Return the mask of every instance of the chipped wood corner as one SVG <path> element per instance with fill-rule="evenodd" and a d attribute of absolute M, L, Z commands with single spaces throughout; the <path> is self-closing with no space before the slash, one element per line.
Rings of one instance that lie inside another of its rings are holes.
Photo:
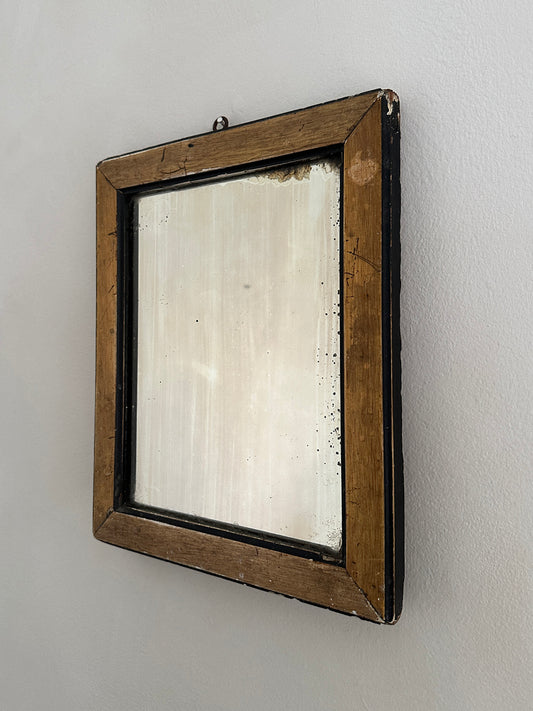
<path fill-rule="evenodd" d="M 98 540 L 378 623 L 396 624 L 400 613 L 403 576 L 403 528 L 398 303 L 399 283 L 399 150 L 396 138 L 399 98 L 393 90 L 377 90 L 273 117 L 103 160 L 96 167 L 97 193 L 97 308 L 93 534 Z M 272 176 L 282 182 L 295 174 L 294 155 L 314 155 L 333 146 L 342 152 L 343 190 L 342 318 L 343 342 L 343 380 L 345 549 L 343 564 L 326 563 L 254 543 L 180 525 L 179 520 L 160 519 L 116 503 L 125 455 L 123 439 L 127 401 L 122 389 L 128 377 L 123 372 L 125 339 L 124 282 L 118 271 L 118 253 L 125 228 L 118 212 L 124 190 L 141 192 L 146 185 L 168 186 L 225 170 L 232 171 L 260 163 L 272 166 Z"/>

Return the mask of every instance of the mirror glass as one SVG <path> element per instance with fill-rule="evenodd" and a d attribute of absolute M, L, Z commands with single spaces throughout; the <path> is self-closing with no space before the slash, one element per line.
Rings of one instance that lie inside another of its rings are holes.
<path fill-rule="evenodd" d="M 299 540 L 339 552 L 342 540 L 342 500 L 340 390 L 340 264 L 339 260 L 340 168 L 337 159 L 327 158 L 138 196 L 135 200 L 137 255 L 137 371 L 134 500 L 143 505 Z"/>

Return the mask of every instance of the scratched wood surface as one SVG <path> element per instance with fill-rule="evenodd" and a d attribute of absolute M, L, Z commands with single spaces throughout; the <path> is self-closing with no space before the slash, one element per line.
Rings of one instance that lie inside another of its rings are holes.
<path fill-rule="evenodd" d="M 114 512 L 97 532 L 99 539 L 119 546 L 123 546 L 152 556 L 206 571 L 246 584 L 280 593 L 319 605 L 375 621 L 381 621 L 379 616 L 347 573 L 344 568 L 217 536 L 193 530 L 179 529 L 171 525 Z"/>
<path fill-rule="evenodd" d="M 118 313 L 117 308 L 117 193 L 101 171 L 97 170 L 96 177 L 97 205 L 97 300 L 95 408 L 95 450 L 93 524 L 95 532 L 112 510 L 113 502 L 116 413 L 115 411 Z"/>
<path fill-rule="evenodd" d="M 376 91 L 299 111 L 175 142 L 105 161 L 99 166 L 116 189 L 189 176 L 203 172 L 254 162 L 342 143 L 360 119 L 376 99 Z"/>
<path fill-rule="evenodd" d="M 375 608 L 384 617 L 385 599 L 385 555 L 383 449 L 382 350 L 382 321 L 381 306 L 382 294 L 381 105 L 377 101 L 345 143 L 344 181 L 344 302 L 345 390 L 346 558 L 347 570 L 362 588 Z"/>
<path fill-rule="evenodd" d="M 97 170 L 97 269 L 97 352 L 95 448 L 94 528 L 97 539 L 321 605 L 376 621 L 385 621 L 385 525 L 385 498 L 383 438 L 384 434 L 381 301 L 383 289 L 381 248 L 383 198 L 381 180 L 382 101 L 388 100 L 381 91 L 370 93 L 219 132 L 177 142 L 101 162 Z M 117 309 L 117 191 L 127 188 L 319 148 L 344 143 L 344 271 L 343 301 L 344 317 L 344 400 L 346 539 L 346 567 L 332 565 L 205 533 L 113 511 L 113 484 L 117 374 L 117 333 L 122 319 Z"/>

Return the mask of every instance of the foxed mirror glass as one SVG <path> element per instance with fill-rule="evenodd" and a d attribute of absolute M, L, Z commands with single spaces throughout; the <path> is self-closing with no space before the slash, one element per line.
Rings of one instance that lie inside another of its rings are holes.
<path fill-rule="evenodd" d="M 395 623 L 402 607 L 403 547 L 399 298 L 399 102 L 394 92 L 377 90 L 233 127 L 217 120 L 213 131 L 104 160 L 97 167 L 97 297 L 95 449 L 93 531 L 98 540 L 376 622 Z"/>
<path fill-rule="evenodd" d="M 135 474 L 134 502 L 299 540 L 340 552 L 342 541 L 340 378 L 340 157 L 330 157 L 140 196 L 134 201 L 137 250 L 137 366 Z"/>

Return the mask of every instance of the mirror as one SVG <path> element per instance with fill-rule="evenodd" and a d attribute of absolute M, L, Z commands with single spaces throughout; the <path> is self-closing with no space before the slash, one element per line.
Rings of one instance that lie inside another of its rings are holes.
<path fill-rule="evenodd" d="M 137 197 L 135 204 L 138 261 L 136 442 L 134 502 L 299 540 L 340 551 L 342 540 L 340 381 L 340 266 L 339 259 L 340 179 L 339 160 L 328 158 Z"/>
<path fill-rule="evenodd" d="M 98 540 L 377 622 L 394 623 L 402 607 L 403 553 L 399 308 L 399 103 L 393 91 L 374 91 L 250 123 L 207 133 L 105 160 L 97 166 L 97 314 L 95 456 L 93 527 Z"/>

